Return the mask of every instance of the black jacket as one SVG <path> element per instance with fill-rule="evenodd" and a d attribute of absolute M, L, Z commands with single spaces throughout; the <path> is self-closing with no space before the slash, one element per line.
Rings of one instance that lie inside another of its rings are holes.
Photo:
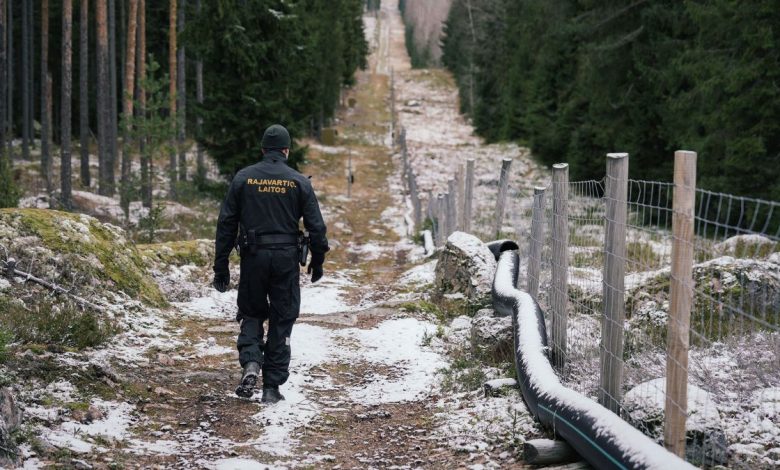
<path fill-rule="evenodd" d="M 310 235 L 312 253 L 323 254 L 329 250 L 326 234 L 326 229 L 315 194 L 309 179 L 289 167 L 283 154 L 278 151 L 269 151 L 264 156 L 261 162 L 245 168 L 237 173 L 231 184 L 219 215 L 216 234 L 215 273 L 222 274 L 229 272 L 229 255 L 235 244 L 240 224 L 243 230 L 255 230 L 257 235 L 276 234 L 297 234 L 299 230 L 299 221 L 303 216 L 304 226 Z"/>

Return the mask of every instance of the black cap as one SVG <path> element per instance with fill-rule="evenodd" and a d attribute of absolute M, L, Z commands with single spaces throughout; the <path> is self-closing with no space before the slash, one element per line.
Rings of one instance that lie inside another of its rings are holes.
<path fill-rule="evenodd" d="M 261 144 L 262 148 L 267 149 L 272 149 L 291 148 L 291 138 L 286 128 L 280 125 L 276 124 L 267 128 L 264 133 Z"/>

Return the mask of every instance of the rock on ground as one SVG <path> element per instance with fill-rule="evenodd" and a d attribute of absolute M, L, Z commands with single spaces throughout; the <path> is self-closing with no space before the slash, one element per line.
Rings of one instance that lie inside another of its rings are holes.
<path fill-rule="evenodd" d="M 18 428 L 21 423 L 21 413 L 9 388 L 2 388 L 0 391 L 0 467 L 6 468 L 19 464 L 19 458 L 18 450 L 12 438 L 12 433 Z"/>
<path fill-rule="evenodd" d="M 438 292 L 443 293 L 461 293 L 474 303 L 489 302 L 491 294 L 492 278 L 496 268 L 495 258 L 485 244 L 475 236 L 462 232 L 454 232 L 448 239 L 437 264 L 435 285 Z"/>
<path fill-rule="evenodd" d="M 686 460 L 698 465 L 716 465 L 725 464 L 728 460 L 728 446 L 719 410 L 710 393 L 692 384 L 688 384 L 686 435 L 687 439 Z M 662 377 L 642 383 L 630 390 L 624 397 L 623 406 L 627 414 L 626 418 L 634 426 L 659 443 L 663 442 L 666 377 Z"/>

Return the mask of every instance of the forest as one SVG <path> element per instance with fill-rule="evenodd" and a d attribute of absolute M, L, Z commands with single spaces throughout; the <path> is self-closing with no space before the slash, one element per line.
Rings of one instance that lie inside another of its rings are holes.
<path fill-rule="evenodd" d="M 366 65 L 367 46 L 361 21 L 365 0 L 303 0 L 295 2 L 280 0 L 0 0 L 0 207 L 14 207 L 21 193 L 13 170 L 14 162 L 40 161 L 40 173 L 54 207 L 69 209 L 72 188 L 94 190 L 105 196 L 119 195 L 125 209 L 130 201 L 141 199 L 149 208 L 155 189 L 155 172 L 166 173 L 172 200 L 183 185 L 197 185 L 205 181 L 204 153 L 209 153 L 225 176 L 258 159 L 263 129 L 274 122 L 288 126 L 294 139 L 319 133 L 333 115 L 343 87 L 351 85 L 355 71 Z M 196 172 L 188 175 L 187 153 L 197 141 Z M 98 156 L 97 182 L 89 173 L 90 153 Z M 290 164 L 296 165 L 305 155 L 296 144 Z M 155 165 L 162 155 L 165 165 Z"/>
<path fill-rule="evenodd" d="M 541 163 L 569 162 L 573 180 L 602 179 L 604 172 L 604 155 L 608 152 L 628 152 L 631 156 L 631 178 L 671 181 L 673 150 L 681 149 L 698 151 L 699 188 L 774 200 L 780 199 L 780 19 L 777 1 L 693 0 L 614 0 L 605 2 L 562 0 L 453 0 L 442 41 L 444 64 L 456 75 L 462 110 L 471 117 L 478 133 L 490 141 L 514 140 L 528 145 Z"/>

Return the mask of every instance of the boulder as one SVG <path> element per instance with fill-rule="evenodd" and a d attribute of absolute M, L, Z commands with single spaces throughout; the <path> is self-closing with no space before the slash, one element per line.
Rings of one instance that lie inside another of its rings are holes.
<path fill-rule="evenodd" d="M 19 464 L 19 453 L 11 434 L 21 425 L 21 412 L 16 403 L 10 389 L 8 387 L 0 389 L 0 468 L 8 468 L 13 467 Z"/>
<path fill-rule="evenodd" d="M 461 293 L 466 296 L 469 302 L 476 304 L 490 304 L 492 281 L 496 267 L 496 262 L 494 256 L 485 244 L 475 236 L 462 232 L 454 232 L 447 240 L 446 244 L 440 255 L 436 270 L 435 283 L 436 289 L 440 294 L 453 293 Z"/>
<path fill-rule="evenodd" d="M 756 234 L 744 234 L 731 237 L 719 243 L 714 246 L 715 251 L 718 255 L 725 256 L 731 256 L 737 258 L 751 258 L 766 259 L 772 254 L 780 250 L 778 243 L 764 236 Z"/>
<path fill-rule="evenodd" d="M 504 396 L 517 389 L 517 381 L 513 378 L 501 378 L 491 380 L 484 383 L 483 386 L 485 397 L 493 397 Z"/>
<path fill-rule="evenodd" d="M 728 460 L 728 445 L 719 410 L 710 393 L 690 383 L 688 387 L 686 433 L 687 444 L 686 449 L 686 460 L 696 465 L 712 466 L 725 464 Z M 643 382 L 625 394 L 623 401 L 624 417 L 627 421 L 660 444 L 663 442 L 666 377 Z"/>
<path fill-rule="evenodd" d="M 472 321 L 472 338 L 476 347 L 479 347 L 491 357 L 499 360 L 512 361 L 513 342 L 512 327 L 512 318 L 508 316 L 496 316 L 492 309 L 481 309 L 475 315 Z"/>

